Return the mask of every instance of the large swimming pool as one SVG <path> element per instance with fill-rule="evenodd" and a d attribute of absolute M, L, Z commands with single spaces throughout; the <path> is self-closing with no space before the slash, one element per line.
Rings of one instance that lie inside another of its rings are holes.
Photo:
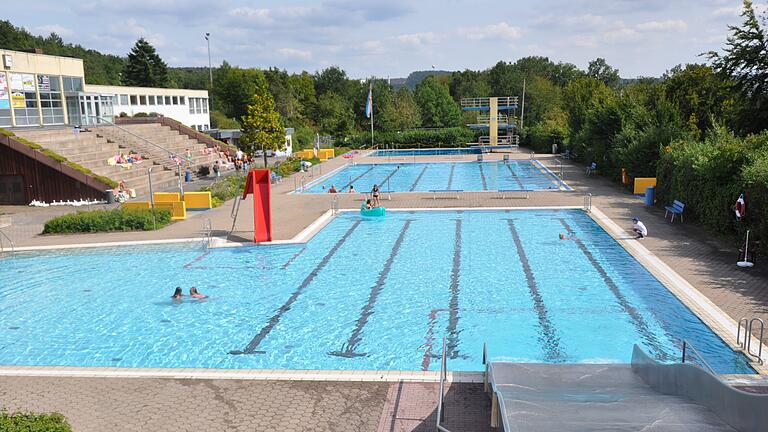
<path fill-rule="evenodd" d="M 472 147 L 468 148 L 451 148 L 411 149 L 376 150 L 367 155 L 370 157 L 388 157 L 419 156 L 439 156 L 462 155 L 480 154 L 482 151 L 482 147 Z"/>
<path fill-rule="evenodd" d="M 511 210 L 507 211 L 449 211 L 391 212 L 381 220 L 363 219 L 356 213 L 342 213 L 306 244 L 227 248 L 204 250 L 198 244 L 81 249 L 16 254 L 0 262 L 0 365 L 60 365 L 69 366 L 425 370 L 438 370 L 442 337 L 447 338 L 452 370 L 481 370 L 482 343 L 488 342 L 494 358 L 525 362 L 629 362 L 634 342 L 659 360 L 679 360 L 683 338 L 689 339 L 719 373 L 752 373 L 743 356 L 733 351 L 581 210 Z M 175 286 L 194 287 L 211 296 L 206 300 L 184 299 L 178 304 L 169 299 Z M 576 239 L 559 241 L 557 233 L 574 233 Z"/>
<path fill-rule="evenodd" d="M 361 164 L 349 165 L 320 179 L 309 184 L 303 193 L 327 193 L 332 185 L 340 192 L 346 192 L 352 184 L 357 191 L 365 192 L 370 191 L 374 184 L 378 185 L 382 191 L 403 192 L 426 192 L 434 190 L 455 190 L 474 191 L 570 189 L 537 160 L 513 160 L 506 161 L 441 163 L 405 163 Z"/>

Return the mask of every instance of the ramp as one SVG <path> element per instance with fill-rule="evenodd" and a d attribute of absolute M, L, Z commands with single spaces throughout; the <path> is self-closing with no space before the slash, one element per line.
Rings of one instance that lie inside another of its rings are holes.
<path fill-rule="evenodd" d="M 602 365 L 590 364 L 526 364 L 502 362 L 491 362 L 488 368 L 488 380 L 493 394 L 495 415 L 502 421 L 498 425 L 505 431 L 556 431 L 560 432 L 577 431 L 690 431 L 705 432 L 736 431 L 708 409 L 681 397 L 661 394 L 652 389 L 634 372 L 629 364 Z"/>

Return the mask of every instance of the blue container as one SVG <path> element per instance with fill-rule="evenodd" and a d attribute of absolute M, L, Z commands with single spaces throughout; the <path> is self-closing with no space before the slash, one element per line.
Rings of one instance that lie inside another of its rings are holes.
<path fill-rule="evenodd" d="M 654 202 L 654 193 L 655 187 L 651 186 L 650 186 L 646 188 L 645 197 L 645 206 L 653 206 Z"/>
<path fill-rule="evenodd" d="M 188 171 L 185 172 L 185 182 L 189 183 L 190 182 L 192 181 L 192 172 L 188 170 Z"/>

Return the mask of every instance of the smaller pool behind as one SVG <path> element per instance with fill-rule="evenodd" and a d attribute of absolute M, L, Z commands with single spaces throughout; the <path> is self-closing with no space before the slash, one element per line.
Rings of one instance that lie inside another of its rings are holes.
<path fill-rule="evenodd" d="M 512 160 L 513 161 L 437 163 L 410 163 L 362 164 L 350 165 L 334 173 L 309 184 L 303 193 L 327 193 L 332 185 L 340 192 L 346 192 L 351 185 L 359 192 L 369 192 L 375 183 L 382 191 L 401 192 L 426 192 L 437 190 L 489 191 L 504 190 L 555 190 L 559 188 L 570 189 L 536 160 Z"/>

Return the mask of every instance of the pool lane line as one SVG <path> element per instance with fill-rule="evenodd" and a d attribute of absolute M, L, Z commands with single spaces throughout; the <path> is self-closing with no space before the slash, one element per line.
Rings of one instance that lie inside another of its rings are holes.
<path fill-rule="evenodd" d="M 509 163 L 504 164 L 510 172 L 513 178 L 519 186 L 519 190 L 524 190 L 523 184 L 522 183 L 518 176 L 512 168 Z"/>
<path fill-rule="evenodd" d="M 184 269 L 191 269 L 194 264 L 201 261 L 202 260 L 209 255 L 210 252 L 211 251 L 207 250 L 199 256 L 194 259 L 183 266 Z"/>
<path fill-rule="evenodd" d="M 267 323 L 242 351 L 238 350 L 233 350 L 228 353 L 233 355 L 261 353 L 262 355 L 266 351 L 256 351 L 259 345 L 279 322 L 283 314 L 290 310 L 293 303 L 296 301 L 303 291 L 313 280 L 327 264 L 333 256 L 360 224 L 362 220 L 356 220 L 340 239 L 338 240 L 321 261 L 303 281 L 284 304 L 277 310 L 276 314 L 271 317 Z"/>
<path fill-rule="evenodd" d="M 381 182 L 382 183 L 377 183 L 381 186 L 383 186 L 395 173 L 399 171 L 400 167 L 398 165 L 398 168 L 394 170 L 384 178 Z M 391 191 L 392 190 L 388 191 L 391 192 Z"/>
<path fill-rule="evenodd" d="M 451 168 L 449 176 L 447 188 L 445 188 L 449 190 L 452 189 L 452 186 L 455 168 L 455 163 L 451 165 Z"/>
<path fill-rule="evenodd" d="M 534 304 L 534 308 L 537 314 L 539 326 L 543 334 L 539 335 L 539 340 L 544 346 L 546 359 L 553 362 L 563 362 L 565 356 L 561 351 L 559 338 L 556 334 L 555 328 L 551 322 L 545 305 L 532 270 L 529 261 L 513 219 L 506 219 L 518 253 L 519 258 L 523 268 L 531 298 Z"/>
<path fill-rule="evenodd" d="M 298 251 L 284 264 L 279 268 L 283 269 L 287 269 L 293 261 L 301 255 L 308 248 L 304 247 Z"/>
<path fill-rule="evenodd" d="M 409 191 L 409 192 L 413 192 L 416 188 L 417 184 L 419 183 L 421 179 L 428 167 L 428 165 L 425 165 L 410 188 Z"/>
<path fill-rule="evenodd" d="M 433 353 L 435 336 L 434 338 L 434 328 L 437 322 L 437 312 L 447 312 L 449 309 L 432 309 L 429 314 L 427 331 L 425 337 L 425 343 L 421 346 L 426 348 L 422 360 L 422 371 L 428 371 L 431 362 L 431 358 L 436 355 Z"/>
<path fill-rule="evenodd" d="M 657 351 L 664 361 L 671 359 L 666 351 L 661 347 L 661 343 L 657 340 L 654 334 L 650 331 L 644 318 L 637 310 L 627 299 L 621 291 L 618 286 L 605 269 L 597 260 L 581 239 L 574 237 L 573 240 L 599 274 L 614 296 L 619 304 L 630 317 L 638 333 L 646 340 L 647 344 Z M 559 220 L 569 235 L 574 236 L 575 232 L 564 218 L 559 218 Z"/>
<path fill-rule="evenodd" d="M 338 189 L 338 190 L 342 191 L 347 188 L 351 185 L 374 169 L 377 165 L 372 165 L 370 168 L 358 176 L 351 180 L 344 186 Z"/>
<path fill-rule="evenodd" d="M 459 319 L 458 311 L 459 305 L 460 281 L 462 235 L 461 237 L 462 219 L 456 218 L 455 232 L 454 253 L 452 262 L 451 279 L 450 287 L 451 291 L 451 297 L 449 303 L 449 316 L 447 328 L 447 354 L 449 358 L 454 359 L 459 357 L 457 348 L 459 343 L 458 331 L 457 331 Z"/>
<path fill-rule="evenodd" d="M 481 177 L 482 182 L 483 190 L 487 190 L 487 184 L 486 177 L 484 173 L 483 164 L 481 163 L 479 163 L 479 169 Z"/>
<path fill-rule="evenodd" d="M 362 341 L 361 334 L 368 321 L 369 317 L 374 313 L 373 311 L 377 298 L 382 290 L 393 263 L 401 247 L 406 234 L 413 220 L 407 219 L 401 230 L 397 239 L 394 244 L 389 256 L 383 267 L 375 284 L 371 289 L 367 302 L 362 309 L 354 329 L 351 333 L 346 343 L 342 345 L 340 350 L 329 352 L 328 355 L 351 358 L 367 356 L 367 353 L 363 353 L 357 352 L 357 346 Z"/>

